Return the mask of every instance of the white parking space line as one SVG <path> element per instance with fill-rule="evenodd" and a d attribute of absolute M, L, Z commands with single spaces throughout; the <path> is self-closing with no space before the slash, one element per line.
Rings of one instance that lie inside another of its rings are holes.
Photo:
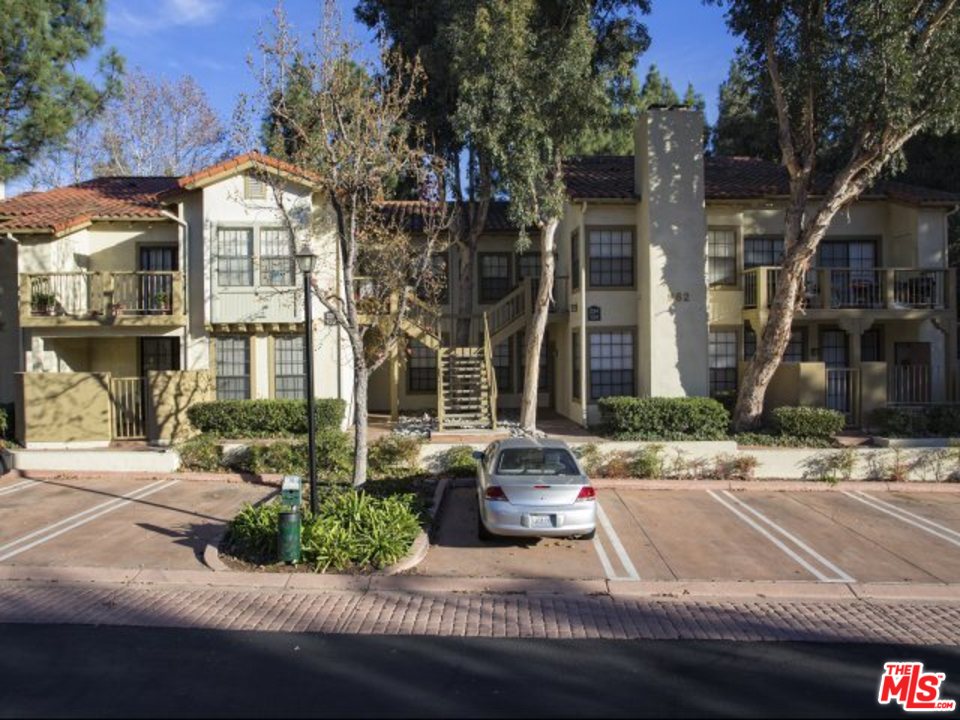
<path fill-rule="evenodd" d="M 628 555 L 624 547 L 611 522 L 610 522 L 599 501 L 597 501 L 597 513 L 600 524 L 609 539 L 612 546 L 620 562 L 627 574 L 626 577 L 620 576 L 614 577 L 608 574 L 609 579 L 620 579 L 639 580 L 640 576 Z M 601 564 L 604 560 L 604 556 L 601 556 Z M 609 557 L 606 562 L 609 564 Z"/>
<path fill-rule="evenodd" d="M 0 489 L 0 496 L 12 494 L 40 484 L 38 481 L 32 480 L 26 480 Z"/>
<path fill-rule="evenodd" d="M 157 481 L 120 497 L 110 500 L 78 513 L 0 546 L 0 561 L 6 560 L 53 539 L 67 532 L 102 516 L 169 487 L 180 482 L 172 479 L 172 481 Z"/>
<path fill-rule="evenodd" d="M 844 491 L 845 495 L 866 505 L 876 510 L 942 539 L 960 548 L 960 533 L 952 529 L 890 503 L 869 495 L 862 491 Z"/>
<path fill-rule="evenodd" d="M 811 548 L 805 543 L 764 515 L 727 491 L 723 491 L 719 494 L 709 489 L 708 494 L 755 530 L 760 533 L 790 557 L 821 581 L 826 582 L 853 583 L 855 579 Z M 825 573 L 784 542 L 742 511 L 746 511 L 765 524 L 808 556 L 812 560 L 833 573 L 833 577 Z"/>
<path fill-rule="evenodd" d="M 617 575 L 613 568 L 609 558 L 598 536 L 595 535 L 592 542 L 601 564 L 607 579 L 612 580 L 621 579 L 620 575 Z"/>

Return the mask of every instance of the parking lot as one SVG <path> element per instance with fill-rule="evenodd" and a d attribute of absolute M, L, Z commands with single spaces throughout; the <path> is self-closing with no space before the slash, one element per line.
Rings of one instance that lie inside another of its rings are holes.
<path fill-rule="evenodd" d="M 413 573 L 428 576 L 669 581 L 760 581 L 960 583 L 960 494 L 951 492 L 765 491 L 599 489 L 599 529 L 594 539 L 478 540 L 475 491 L 460 487 L 448 491 L 428 555 Z M 46 479 L 0 481 L 0 565 L 182 569 L 201 569 L 203 548 L 223 531 L 225 523 L 246 502 L 257 502 L 273 495 L 273 487 L 239 483 L 110 478 L 93 480 Z"/>
<path fill-rule="evenodd" d="M 449 493 L 431 551 L 417 572 L 428 575 L 570 579 L 651 580 L 775 580 L 837 582 L 960 582 L 960 495 L 954 493 L 866 492 L 852 491 L 802 492 L 695 490 L 599 490 L 599 529 L 594 540 L 551 539 L 479 541 L 474 490 L 461 487 Z"/>
<path fill-rule="evenodd" d="M 182 569 L 203 569 L 201 558 L 205 544 L 222 532 L 225 523 L 246 501 L 255 502 L 271 494 L 272 488 L 248 484 L 193 482 L 170 480 L 149 481 L 113 478 L 89 480 L 53 479 L 0 481 L 0 563 L 39 566 L 53 566 Z"/>

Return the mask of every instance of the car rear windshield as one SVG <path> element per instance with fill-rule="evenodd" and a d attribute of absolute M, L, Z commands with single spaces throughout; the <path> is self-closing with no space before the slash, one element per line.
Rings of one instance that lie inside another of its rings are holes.
<path fill-rule="evenodd" d="M 573 458 L 567 450 L 554 448 L 502 449 L 499 458 L 496 473 L 506 475 L 534 474 L 539 475 L 578 475 L 579 471 Z"/>

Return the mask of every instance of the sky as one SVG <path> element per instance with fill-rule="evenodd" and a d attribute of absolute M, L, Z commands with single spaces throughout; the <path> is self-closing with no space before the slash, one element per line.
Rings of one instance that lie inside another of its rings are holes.
<path fill-rule="evenodd" d="M 258 31 L 270 24 L 273 0 L 108 0 L 107 44 L 117 48 L 131 68 L 139 66 L 148 74 L 165 76 L 172 79 L 190 73 L 207 93 L 212 105 L 225 119 L 229 119 L 240 93 L 250 90 L 254 84 L 246 59 L 255 49 Z M 705 6 L 701 0 L 652 0 L 653 11 L 645 20 L 653 43 L 637 65 L 641 79 L 650 64 L 656 64 L 681 94 L 689 81 L 706 98 L 708 123 L 715 121 L 719 83 L 725 78 L 736 44 L 724 25 L 722 11 L 714 5 Z M 286 0 L 285 5 L 291 20 L 302 32 L 309 33 L 317 21 L 320 0 Z M 352 19 L 355 0 L 338 0 L 347 34 L 363 47 L 375 53 L 372 33 Z"/>

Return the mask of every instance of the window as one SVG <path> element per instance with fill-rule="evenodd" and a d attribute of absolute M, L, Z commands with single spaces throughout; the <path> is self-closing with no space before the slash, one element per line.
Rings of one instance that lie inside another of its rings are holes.
<path fill-rule="evenodd" d="M 630 229 L 592 229 L 589 234 L 589 269 L 590 285 L 594 287 L 632 287 L 634 283 L 633 234 Z"/>
<path fill-rule="evenodd" d="M 844 368 L 848 367 L 848 340 L 846 332 L 839 330 L 822 330 L 820 334 L 821 354 L 821 359 L 828 368 Z"/>
<path fill-rule="evenodd" d="M 804 362 L 806 355 L 805 351 L 806 341 L 806 332 L 802 329 L 796 328 L 791 331 L 791 336 L 783 357 L 782 362 Z M 757 338 L 755 333 L 751 328 L 744 326 L 744 360 L 748 360 L 752 358 L 756 351 Z"/>
<path fill-rule="evenodd" d="M 784 255 L 784 242 L 782 237 L 776 236 L 753 236 L 744 238 L 744 269 L 762 266 L 778 266 L 782 263 Z"/>
<path fill-rule="evenodd" d="M 548 355 L 548 336 L 545 334 L 540 347 L 538 385 L 538 392 L 548 392 L 550 387 Z M 525 363 L 526 345 L 525 334 L 521 332 L 517 336 L 517 347 L 520 383 L 522 388 L 525 379 Z"/>
<path fill-rule="evenodd" d="M 217 255 L 218 285 L 222 287 L 239 286 L 253 286 L 253 230 L 249 228 L 239 228 L 235 229 L 221 228 L 218 231 Z"/>
<path fill-rule="evenodd" d="M 579 400 L 581 396 L 580 390 L 581 384 L 580 339 L 578 332 L 573 332 L 571 344 L 572 354 L 572 379 L 573 383 L 572 390 L 572 397 Z"/>
<path fill-rule="evenodd" d="M 244 197 L 247 199 L 264 199 L 266 196 L 266 184 L 262 179 L 246 175 L 244 177 Z"/>
<path fill-rule="evenodd" d="M 734 230 L 708 230 L 708 285 L 736 285 L 736 234 Z"/>
<path fill-rule="evenodd" d="M 590 398 L 596 400 L 603 397 L 618 396 L 635 396 L 634 359 L 634 339 L 632 331 L 592 332 L 589 336 Z"/>
<path fill-rule="evenodd" d="M 259 237 L 260 267 L 260 284 L 268 286 L 292 286 L 295 282 L 295 266 L 293 241 L 288 232 L 281 228 L 265 228 L 260 230 Z"/>
<path fill-rule="evenodd" d="M 517 256 L 517 281 L 518 283 L 525 278 L 531 278 L 531 307 L 539 291 L 539 284 L 542 270 L 541 257 L 540 252 L 528 252 Z"/>
<path fill-rule="evenodd" d="M 580 279 L 580 240 L 579 231 L 574 231 L 571 236 L 571 281 L 573 289 L 579 289 Z"/>
<path fill-rule="evenodd" d="M 251 395 L 250 380 L 250 337 L 217 337 L 215 348 L 216 370 L 216 392 L 218 400 L 249 399 Z"/>
<path fill-rule="evenodd" d="M 436 351 L 412 339 L 408 343 L 408 361 L 407 365 L 408 387 L 409 392 L 437 392 L 437 360 Z"/>
<path fill-rule="evenodd" d="M 579 475 L 576 462 L 567 450 L 555 448 L 508 448 L 501 451 L 496 470 L 497 474 L 569 475 Z"/>
<path fill-rule="evenodd" d="M 737 331 L 709 331 L 708 354 L 710 395 L 714 396 L 726 392 L 735 391 L 737 387 Z"/>
<path fill-rule="evenodd" d="M 498 391 L 502 392 L 511 390 L 512 386 L 511 359 L 511 340 L 507 339 L 493 348 L 493 363 L 496 379 Z"/>
<path fill-rule="evenodd" d="M 285 337 L 276 337 L 274 343 L 274 362 L 275 372 L 274 397 L 280 399 L 303 399 L 305 395 L 305 360 L 304 349 L 305 345 L 303 336 L 287 336 Z"/>
<path fill-rule="evenodd" d="M 495 303 L 510 292 L 511 288 L 510 279 L 510 253 L 484 253 L 479 255 L 480 268 L 479 298 L 481 303 Z"/>

